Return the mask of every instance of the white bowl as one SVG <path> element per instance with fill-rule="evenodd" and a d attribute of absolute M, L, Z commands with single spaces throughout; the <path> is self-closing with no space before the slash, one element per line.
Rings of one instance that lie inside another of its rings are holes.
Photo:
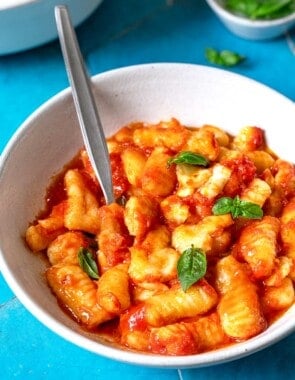
<path fill-rule="evenodd" d="M 244 17 L 241 17 L 230 12 L 224 8 L 222 0 L 206 0 L 208 4 L 213 11 L 222 22 L 230 31 L 239 36 L 243 38 L 254 40 L 262 40 L 271 39 L 279 36 L 283 34 L 290 29 L 295 26 L 295 12 L 289 15 L 282 18 L 270 20 L 251 20 Z"/>
<path fill-rule="evenodd" d="M 66 89 L 46 103 L 28 118 L 15 134 L 2 154 L 0 169 L 0 201 L 1 205 L 0 222 L 0 267 L 7 282 L 19 299 L 32 314 L 50 329 L 67 340 L 85 349 L 101 355 L 121 361 L 149 366 L 168 368 L 184 368 L 206 366 L 233 360 L 245 356 L 269 346 L 291 333 L 295 328 L 295 305 L 263 333 L 247 341 L 211 352 L 188 356 L 168 357 L 131 352 L 103 342 L 97 337 L 80 329 L 60 308 L 44 280 L 43 273 L 46 263 L 27 250 L 22 237 L 27 227 L 43 206 L 44 194 L 51 177 L 58 172 L 77 152 L 83 145 L 70 90 Z M 93 77 L 95 95 L 106 134 L 111 135 L 120 127 L 132 121 L 156 122 L 175 117 L 185 124 L 198 126 L 207 123 L 219 126 L 231 133 L 236 133 L 242 127 L 248 125 L 257 125 L 266 131 L 269 146 L 278 154 L 290 161 L 295 161 L 294 145 L 293 140 L 288 137 L 295 124 L 295 106 L 293 102 L 273 90 L 250 79 L 219 69 L 196 65 L 163 63 L 142 65 L 113 70 Z"/>
<path fill-rule="evenodd" d="M 0 0 L 0 55 L 15 53 L 41 45 L 54 39 L 57 37 L 54 15 L 54 6 L 60 4 L 61 0 Z M 62 4 L 67 5 L 71 14 L 74 26 L 76 26 L 86 19 L 97 7 L 103 0 L 63 0 Z"/>

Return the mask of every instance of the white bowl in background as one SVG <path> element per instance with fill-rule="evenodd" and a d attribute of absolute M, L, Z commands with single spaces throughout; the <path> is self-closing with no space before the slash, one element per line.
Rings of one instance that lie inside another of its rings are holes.
<path fill-rule="evenodd" d="M 268 20 L 253 20 L 240 16 L 234 14 L 224 8 L 222 0 L 206 0 L 208 4 L 213 11 L 225 26 L 232 32 L 238 36 L 244 38 L 254 40 L 263 40 L 275 38 L 283 34 L 293 27 L 295 26 L 295 12 L 287 16 L 278 19 Z"/>
<path fill-rule="evenodd" d="M 43 44 L 57 38 L 57 34 L 54 15 L 54 6 L 62 3 L 68 7 L 73 21 L 74 26 L 76 26 L 86 19 L 98 6 L 103 0 L 63 0 L 62 2 L 57 0 L 0 0 L 0 55 L 14 53 L 29 49 Z"/>
<path fill-rule="evenodd" d="M 51 177 L 58 172 L 76 154 L 83 144 L 70 90 L 66 89 L 47 102 L 33 113 L 19 128 L 6 147 L 1 157 L 0 168 L 0 202 L 1 206 L 0 221 L 0 268 L 8 284 L 26 308 L 47 327 L 65 339 L 85 349 L 100 355 L 120 361 L 153 367 L 172 368 L 189 368 L 205 366 L 231 361 L 258 351 L 282 339 L 295 330 L 295 305 L 265 331 L 252 339 L 210 352 L 186 356 L 169 357 L 132 352 L 105 342 L 96 335 L 86 332 L 61 310 L 45 281 L 43 275 L 46 265 L 44 261 L 30 252 L 24 243 L 23 237 L 28 225 L 44 206 L 44 196 Z M 95 96 L 106 135 L 111 135 L 119 128 L 127 123 L 134 121 L 156 122 L 176 116 L 184 125 L 199 126 L 206 123 L 218 126 L 235 135 L 244 125 L 256 125 L 265 130 L 269 146 L 279 155 L 287 160 L 295 162 L 294 141 L 288 137 L 295 124 L 295 106 L 293 102 L 275 91 L 248 78 L 220 69 L 203 66 L 185 64 L 161 63 L 133 66 L 115 70 L 100 74 L 92 78 L 95 92 Z"/>

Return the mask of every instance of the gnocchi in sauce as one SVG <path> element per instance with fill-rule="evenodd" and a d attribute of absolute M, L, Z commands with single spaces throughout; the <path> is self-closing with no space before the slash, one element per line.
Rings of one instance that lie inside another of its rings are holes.
<path fill-rule="evenodd" d="M 75 160 L 67 166 L 50 187 L 47 196 L 47 211 L 28 227 L 25 240 L 33 252 L 44 251 L 50 263 L 45 274 L 49 286 L 59 302 L 81 326 L 129 349 L 164 355 L 190 355 L 212 350 L 251 338 L 262 332 L 294 303 L 295 271 L 295 166 L 274 155 L 267 146 L 263 130 L 255 126 L 243 127 L 235 137 L 215 126 L 209 125 L 193 128 L 182 125 L 176 118 L 151 125 L 143 122 L 133 123 L 122 128 L 107 141 L 111 161 L 113 185 L 117 203 L 105 205 L 100 187 L 92 170 L 86 151 L 82 149 Z M 186 261 L 187 271 L 180 279 L 180 257 L 194 249 L 202 253 L 206 267 L 203 275 L 193 281 L 200 262 L 191 260 Z M 202 158 L 205 163 L 200 165 L 175 159 L 181 153 Z M 247 209 L 246 213 L 229 212 L 234 204 Z M 213 212 L 219 200 L 226 206 L 223 212 Z M 194 278 L 187 287 L 182 286 L 188 275 Z M 254 205 L 262 214 L 251 214 Z"/>

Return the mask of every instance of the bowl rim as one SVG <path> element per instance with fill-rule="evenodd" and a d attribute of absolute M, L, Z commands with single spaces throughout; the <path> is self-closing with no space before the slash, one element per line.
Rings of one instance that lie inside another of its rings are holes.
<path fill-rule="evenodd" d="M 269 20 L 254 20 L 241 16 L 235 14 L 231 12 L 223 7 L 219 0 L 206 0 L 209 5 L 222 17 L 232 22 L 240 24 L 245 26 L 249 26 L 259 28 L 264 28 L 276 26 L 280 26 L 290 22 L 295 21 L 295 11 L 292 13 L 283 17 L 278 18 Z"/>
<path fill-rule="evenodd" d="M 2 0 L 0 4 L 0 11 L 7 11 L 20 7 L 35 3 L 39 2 L 39 0 Z"/>
<path fill-rule="evenodd" d="M 13 291 L 20 301 L 29 312 L 47 328 L 66 340 L 84 349 L 96 354 L 121 362 L 149 367 L 168 368 L 172 369 L 187 368 L 197 368 L 220 364 L 242 358 L 259 351 L 269 346 L 274 344 L 295 331 L 295 325 L 292 321 L 288 321 L 279 329 L 272 330 L 266 334 L 262 333 L 257 336 L 246 341 L 235 344 L 231 346 L 227 346 L 225 352 L 221 349 L 193 355 L 179 356 L 164 356 L 152 354 L 136 352 L 127 349 L 123 349 L 106 344 L 91 340 L 61 323 L 51 316 L 44 310 L 23 290 L 11 270 L 6 263 L 0 247 L 0 269 L 5 279 Z M 109 70 L 93 76 L 92 78 L 95 84 L 110 77 L 130 72 L 134 70 L 156 67 L 168 70 L 177 66 L 183 69 L 191 67 L 203 70 L 209 70 L 212 72 L 223 72 L 229 77 L 245 80 L 280 96 L 283 101 L 295 106 L 293 101 L 269 87 L 257 81 L 240 74 L 227 71 L 223 69 L 203 65 L 183 63 L 163 63 L 153 63 L 133 65 Z M 68 87 L 58 93 L 39 106 L 20 126 L 16 131 L 4 149 L 0 157 L 0 180 L 5 167 L 5 163 L 9 156 L 12 149 L 30 126 L 33 120 L 49 108 L 71 96 L 71 89 Z M 221 353 L 216 363 L 217 352 Z M 284 316 L 278 319 L 279 322 Z M 295 308 L 294 304 L 291 308 Z"/>

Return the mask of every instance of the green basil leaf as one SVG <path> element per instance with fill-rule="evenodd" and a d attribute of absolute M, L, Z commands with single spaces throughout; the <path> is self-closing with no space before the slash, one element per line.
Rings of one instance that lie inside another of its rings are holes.
<path fill-rule="evenodd" d="M 174 157 L 170 158 L 167 163 L 168 165 L 169 166 L 173 164 L 187 164 L 191 165 L 208 166 L 209 162 L 204 156 L 188 151 L 182 151 Z"/>
<path fill-rule="evenodd" d="M 222 60 L 221 60 L 219 52 L 216 49 L 210 48 L 209 47 L 205 49 L 205 56 L 207 60 L 211 63 L 222 66 L 223 64 Z"/>
<path fill-rule="evenodd" d="M 245 60 L 245 57 L 237 53 L 227 50 L 222 50 L 220 53 L 220 57 L 224 66 L 234 66 Z"/>
<path fill-rule="evenodd" d="M 80 266 L 88 275 L 90 277 L 94 279 L 98 279 L 99 278 L 97 265 L 94 259 L 93 258 L 91 251 L 86 248 L 82 247 L 81 247 L 78 252 L 78 261 Z"/>
<path fill-rule="evenodd" d="M 231 213 L 233 218 L 242 217 L 253 219 L 261 219 L 263 216 L 263 211 L 260 206 L 254 203 L 242 200 L 237 195 L 235 198 L 223 197 L 217 200 L 212 209 L 212 213 L 215 215 L 221 215 Z"/>
<path fill-rule="evenodd" d="M 203 251 L 192 246 L 192 247 L 184 251 L 180 257 L 177 264 L 177 270 L 178 276 L 182 289 L 185 291 L 192 285 L 204 276 L 206 272 L 207 268 L 207 262 L 205 253 Z"/>
<path fill-rule="evenodd" d="M 219 199 L 218 199 L 216 203 L 214 205 L 212 209 L 213 214 L 216 215 L 223 215 L 231 212 L 233 203 L 233 199 L 229 197 L 223 197 Z"/>
<path fill-rule="evenodd" d="M 263 216 L 263 211 L 260 206 L 254 203 L 246 201 L 241 200 L 237 197 L 234 199 L 237 199 L 236 206 L 234 204 L 233 207 L 232 214 L 234 218 L 239 217 L 244 217 L 250 219 L 261 219 Z"/>
<path fill-rule="evenodd" d="M 218 51 L 212 48 L 206 48 L 205 52 L 205 56 L 208 61 L 216 65 L 223 66 L 228 66 L 228 67 L 237 65 L 238 64 L 245 60 L 245 57 L 234 52 L 227 50 Z"/>
<path fill-rule="evenodd" d="M 292 3 L 292 0 L 272 0 L 268 1 L 264 2 L 266 3 L 262 3 L 252 15 L 252 18 L 258 19 L 259 18 L 274 18 L 279 17 L 280 13 L 284 8 Z"/>
<path fill-rule="evenodd" d="M 250 18 L 252 18 L 252 16 L 259 6 L 259 1 L 255 0 L 246 0 L 248 1 L 242 0 L 225 0 L 224 4 L 226 9 L 233 13 Z"/>
<path fill-rule="evenodd" d="M 231 12 L 252 19 L 273 19 L 285 16 L 295 11 L 295 0 L 232 0 L 225 0 L 224 3 L 225 8 Z"/>

